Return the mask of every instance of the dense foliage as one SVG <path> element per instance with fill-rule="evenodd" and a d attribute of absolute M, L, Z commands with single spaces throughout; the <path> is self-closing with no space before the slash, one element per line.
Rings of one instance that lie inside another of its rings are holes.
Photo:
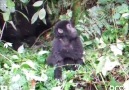
<path fill-rule="evenodd" d="M 73 87 L 75 87 L 75 90 L 122 90 L 124 87 L 124 90 L 129 90 L 129 59 L 128 61 L 129 55 L 129 26 L 128 28 L 129 21 L 129 17 L 128 0 L 97 0 L 99 1 L 93 0 L 80 0 L 81 5 L 79 6 L 82 8 L 77 19 L 76 28 L 80 34 L 81 39 L 85 50 L 83 59 L 86 65 L 80 66 L 79 65 L 79 69 L 75 71 L 69 71 L 63 70 L 63 80 L 57 80 L 53 78 L 53 74 L 54 68 L 47 65 L 45 61 L 50 51 L 51 45 L 51 39 L 47 39 L 43 36 L 39 39 L 42 39 L 44 48 L 37 48 L 39 49 L 33 48 L 26 48 L 24 49 L 22 45 L 18 50 L 18 53 L 10 48 L 10 43 L 0 43 L 0 90 L 9 90 L 5 88 L 9 88 L 11 90 L 18 90 L 19 88 L 23 88 L 20 90 L 68 90 Z M 44 4 L 44 2 L 47 2 L 47 11 L 50 15 L 53 23 L 59 19 L 63 20 L 65 19 L 69 19 L 72 17 L 72 13 L 76 11 L 72 10 L 72 7 L 76 0 L 46 0 L 42 1 L 42 0 L 34 3 L 33 6 L 38 7 Z M 15 12 L 15 3 L 11 0 L 0 0 L 0 9 L 5 12 L 1 12 L 5 21 L 10 24 L 10 13 Z M 33 16 L 30 23 L 34 23 L 37 19 L 37 18 L 41 19 L 45 23 L 44 19 L 46 12 L 44 8 L 40 8 Z M 19 0 L 21 4 L 26 5 L 28 2 L 28 0 Z M 27 17 L 23 14 L 25 13 L 20 12 L 27 20 Z M 51 38 L 49 34 L 51 33 L 47 33 L 48 37 Z M 1 6 L 4 4 L 7 8 Z M 12 23 L 11 23 L 14 27 L 16 26 Z M 75 4 L 74 8 L 77 5 Z"/>

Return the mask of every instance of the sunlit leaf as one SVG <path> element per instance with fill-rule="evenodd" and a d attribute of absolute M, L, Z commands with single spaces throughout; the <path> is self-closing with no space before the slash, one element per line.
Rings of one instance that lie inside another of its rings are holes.
<path fill-rule="evenodd" d="M 17 82 L 20 78 L 21 76 L 18 74 L 12 77 L 12 82 Z"/>
<path fill-rule="evenodd" d="M 116 12 L 121 13 L 129 12 L 128 11 L 128 5 L 124 3 L 116 8 Z"/>
<path fill-rule="evenodd" d="M 69 90 L 71 86 L 72 84 L 73 86 L 73 81 L 72 80 L 70 81 L 65 83 L 65 85 L 64 90 Z"/>
<path fill-rule="evenodd" d="M 45 78 L 43 77 L 32 75 L 30 77 L 32 81 L 33 79 L 37 81 L 46 81 L 48 79 L 46 78 L 47 76 L 46 74 Z"/>
<path fill-rule="evenodd" d="M 118 86 L 120 86 L 120 83 L 117 81 L 116 80 L 114 77 L 111 77 L 110 84 L 110 88 Z M 109 88 L 109 90 L 110 90 L 110 89 Z"/>
<path fill-rule="evenodd" d="M 34 7 L 38 7 L 42 5 L 43 3 L 43 1 L 36 1 L 33 5 Z"/>
<path fill-rule="evenodd" d="M 29 1 L 27 0 L 20 0 L 21 2 L 26 3 Z"/>
<path fill-rule="evenodd" d="M 115 56 L 120 55 L 122 55 L 122 50 L 115 45 L 111 45 L 110 47 L 112 52 L 113 52 Z M 120 46 L 120 45 L 119 44 L 119 46 Z"/>
<path fill-rule="evenodd" d="M 11 70 L 14 71 L 12 70 L 20 68 L 20 66 L 16 64 L 12 64 Z"/>
<path fill-rule="evenodd" d="M 46 74 L 42 73 L 41 76 L 43 79 L 42 81 L 47 81 L 48 80 L 48 76 Z"/>
<path fill-rule="evenodd" d="M 121 40 L 117 39 L 117 45 L 116 46 L 121 50 L 123 50 L 124 46 L 124 44 Z"/>
<path fill-rule="evenodd" d="M 11 0 L 7 0 L 7 4 L 8 8 L 14 7 L 15 5 L 13 1 Z"/>
<path fill-rule="evenodd" d="M 12 59 L 18 59 L 20 58 L 16 55 L 14 55 L 13 54 Z"/>
<path fill-rule="evenodd" d="M 11 67 L 7 66 L 9 65 L 5 63 L 4 66 L 4 68 L 8 68 L 9 69 Z"/>
<path fill-rule="evenodd" d="M 107 2 L 107 0 L 98 0 L 98 3 L 101 4 L 106 4 Z"/>
<path fill-rule="evenodd" d="M 12 43 L 8 42 L 5 42 L 7 43 L 4 43 L 4 47 L 7 48 L 10 46 L 11 47 L 12 47 Z"/>
<path fill-rule="evenodd" d="M 39 12 L 39 19 L 41 20 L 45 18 L 46 14 L 46 12 L 44 8 L 42 8 Z"/>
<path fill-rule="evenodd" d="M 112 62 L 109 58 L 110 57 L 101 56 L 103 57 L 101 57 L 97 60 L 99 60 L 99 63 L 97 67 L 96 73 L 103 72 L 101 73 L 105 76 L 107 72 L 112 70 L 115 66 L 120 65 L 121 64 L 117 61 Z"/>
<path fill-rule="evenodd" d="M 38 52 L 38 55 L 48 54 L 50 52 L 48 51 L 44 51 L 42 50 Z"/>
<path fill-rule="evenodd" d="M 125 81 L 123 85 L 124 89 L 125 90 L 129 90 L 129 80 L 128 80 L 126 81 Z"/>
<path fill-rule="evenodd" d="M 74 71 L 66 71 L 68 72 L 64 72 L 62 77 L 65 79 L 65 78 L 69 79 L 73 77 L 74 77 L 75 73 Z"/>
<path fill-rule="evenodd" d="M 24 53 L 25 49 L 24 50 L 24 45 L 22 45 L 17 49 L 18 53 Z"/>
<path fill-rule="evenodd" d="M 61 87 L 62 86 L 56 86 L 58 87 L 54 87 L 50 90 L 62 90 Z"/>
<path fill-rule="evenodd" d="M 38 11 L 32 16 L 31 20 L 31 24 L 32 24 L 38 19 L 38 15 L 39 11 Z"/>
<path fill-rule="evenodd" d="M 43 23 L 47 25 L 45 17 L 43 20 L 42 18 Z"/>
<path fill-rule="evenodd" d="M 22 65 L 26 65 L 25 64 L 29 66 L 34 69 L 36 69 L 35 64 L 32 60 L 27 60 L 27 61 L 22 63 Z"/>
<path fill-rule="evenodd" d="M 94 36 L 97 32 L 100 36 L 101 35 L 101 31 L 97 24 L 95 24 L 91 27 L 93 27 L 93 30 L 96 31 L 92 33 L 94 33 Z"/>
<path fill-rule="evenodd" d="M 102 72 L 102 68 L 103 68 L 106 61 L 105 56 L 103 56 L 98 59 L 99 60 L 99 64 L 98 64 L 96 69 L 96 73 Z"/>
<path fill-rule="evenodd" d="M 72 15 L 72 11 L 71 10 L 67 10 L 67 13 L 66 13 L 71 19 Z"/>
<path fill-rule="evenodd" d="M 88 41 L 84 42 L 84 45 L 91 45 L 92 43 L 92 41 Z"/>
<path fill-rule="evenodd" d="M 118 13 L 116 13 L 113 15 L 113 19 L 119 19 L 121 15 Z"/>
<path fill-rule="evenodd" d="M 35 72 L 30 70 L 24 69 L 23 70 L 23 71 L 26 76 L 27 80 L 30 80 L 41 81 L 45 82 L 48 78 L 46 74 L 42 73 L 42 75 L 40 76 L 35 75 Z"/>
<path fill-rule="evenodd" d="M 113 63 L 109 58 L 109 57 L 104 58 L 106 59 L 106 61 L 104 65 L 104 67 L 102 67 L 102 73 L 105 77 L 107 75 L 105 74 L 109 71 L 110 71 L 116 66 L 120 65 L 121 64 L 117 61 L 113 61 Z"/>
<path fill-rule="evenodd" d="M 123 28 L 124 30 L 123 29 L 124 32 L 125 37 L 128 33 L 128 30 L 129 24 L 127 23 L 126 23 Z"/>
<path fill-rule="evenodd" d="M 98 48 L 105 48 L 106 46 L 106 44 L 104 42 L 102 38 L 100 38 L 99 41 Z"/>
<path fill-rule="evenodd" d="M 1 13 L 3 14 L 3 17 L 4 21 L 9 21 L 10 12 Z"/>
<path fill-rule="evenodd" d="M 123 16 L 122 17 L 126 18 L 124 19 L 129 19 L 129 13 L 125 13 L 121 15 Z"/>

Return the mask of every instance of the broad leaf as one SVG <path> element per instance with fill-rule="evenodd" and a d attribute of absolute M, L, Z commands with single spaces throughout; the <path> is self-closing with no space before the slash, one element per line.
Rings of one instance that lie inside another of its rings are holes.
<path fill-rule="evenodd" d="M 32 17 L 31 20 L 31 24 L 33 24 L 38 18 L 38 12 L 39 14 L 38 10 Z"/>
<path fill-rule="evenodd" d="M 38 55 L 42 55 L 47 54 L 50 52 L 48 51 L 44 51 L 42 50 L 38 52 Z"/>
<path fill-rule="evenodd" d="M 43 23 L 47 25 L 45 17 L 42 21 L 43 21 Z"/>
<path fill-rule="evenodd" d="M 41 20 L 45 18 L 46 14 L 46 12 L 44 8 L 42 8 L 39 12 L 39 19 Z"/>
<path fill-rule="evenodd" d="M 12 47 L 12 43 L 8 42 L 7 41 L 4 45 L 5 49 L 6 48 L 10 47 L 8 46 Z"/>
<path fill-rule="evenodd" d="M 107 72 L 112 70 L 115 66 L 119 65 L 121 64 L 117 61 L 112 62 L 109 58 L 109 57 L 104 58 L 106 59 L 106 63 L 105 61 L 104 67 L 102 67 L 102 73 L 105 77 L 106 75 Z"/>
<path fill-rule="evenodd" d="M 110 46 L 111 50 L 114 54 L 115 56 L 120 55 L 122 55 L 122 49 L 119 47 L 123 47 L 119 45 L 121 44 L 118 44 L 118 46 L 114 45 L 112 45 Z"/>
<path fill-rule="evenodd" d="M 21 76 L 18 74 L 12 77 L 12 82 L 15 82 L 19 81 L 19 80 Z"/>
<path fill-rule="evenodd" d="M 4 21 L 9 21 L 10 12 L 5 12 L 7 13 L 2 13 L 3 15 Z"/>
<path fill-rule="evenodd" d="M 10 8 L 14 7 L 15 5 L 13 1 L 11 0 L 7 0 L 7 6 Z"/>
<path fill-rule="evenodd" d="M 38 7 L 42 5 L 43 3 L 43 1 L 36 1 L 33 5 L 34 7 Z"/>
<path fill-rule="evenodd" d="M 24 46 L 22 44 L 18 49 L 18 51 L 17 49 L 18 53 L 24 53 L 25 49 L 24 51 Z"/>
<path fill-rule="evenodd" d="M 56 86 L 58 87 L 54 87 L 50 90 L 62 90 L 61 87 L 62 86 Z"/>
<path fill-rule="evenodd" d="M 21 65 L 24 66 L 22 65 L 27 65 L 33 69 L 37 69 L 35 67 L 35 63 L 30 60 L 26 60 L 28 61 L 22 63 Z"/>
<path fill-rule="evenodd" d="M 103 67 L 104 67 L 105 61 L 106 61 L 105 56 L 103 56 L 98 59 L 99 61 L 99 63 L 96 70 L 96 73 L 100 73 L 101 72 Z"/>
<path fill-rule="evenodd" d="M 123 16 L 122 17 L 126 18 L 124 19 L 129 19 L 129 13 L 125 13 L 121 15 Z"/>
<path fill-rule="evenodd" d="M 113 15 L 113 19 L 119 19 L 121 15 L 119 14 L 121 13 L 116 13 Z"/>
<path fill-rule="evenodd" d="M 129 80 L 128 80 L 126 81 L 125 81 L 123 85 L 124 89 L 125 90 L 129 90 Z"/>
<path fill-rule="evenodd" d="M 26 3 L 29 1 L 27 0 L 20 0 L 21 2 Z"/>

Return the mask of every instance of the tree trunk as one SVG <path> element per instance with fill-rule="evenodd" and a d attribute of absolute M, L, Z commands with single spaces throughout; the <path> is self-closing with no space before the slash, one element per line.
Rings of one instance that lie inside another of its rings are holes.
<path fill-rule="evenodd" d="M 81 12 L 82 8 L 81 10 L 81 4 L 82 0 L 77 0 L 72 3 L 74 3 L 73 6 L 73 12 L 72 21 L 74 25 L 76 25 L 78 21 L 76 20 L 80 20 L 79 19 Z"/>

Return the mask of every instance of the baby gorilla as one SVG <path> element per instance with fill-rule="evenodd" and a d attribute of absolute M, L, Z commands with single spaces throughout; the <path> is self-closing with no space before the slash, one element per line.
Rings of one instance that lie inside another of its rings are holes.
<path fill-rule="evenodd" d="M 83 59 L 82 61 L 83 53 L 83 47 L 79 37 L 76 30 L 73 26 L 71 22 L 72 21 L 63 20 L 65 21 L 61 21 L 56 24 L 54 30 L 54 38 L 52 48 L 52 52 L 48 58 L 47 60 L 47 64 L 52 66 L 56 66 L 56 68 L 54 72 L 54 77 L 58 79 L 60 79 L 62 75 L 62 71 L 61 66 L 63 66 L 67 69 L 77 70 L 76 69 L 75 63 L 76 64 L 83 64 Z M 68 66 L 66 65 L 71 64 L 73 65 Z"/>

